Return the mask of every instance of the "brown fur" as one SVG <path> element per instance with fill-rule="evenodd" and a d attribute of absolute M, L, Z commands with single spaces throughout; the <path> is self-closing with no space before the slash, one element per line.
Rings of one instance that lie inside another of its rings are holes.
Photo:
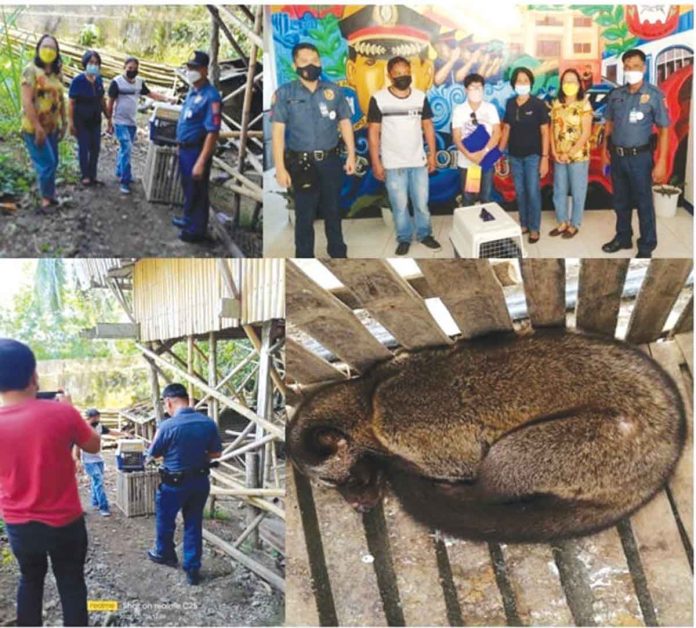
<path fill-rule="evenodd" d="M 540 541 L 581 535 L 609 526 L 647 502 L 665 484 L 681 453 L 686 432 L 683 403 L 672 380 L 649 356 L 625 343 L 597 336 L 559 330 L 545 330 L 523 337 L 501 334 L 444 347 L 403 354 L 377 366 L 361 378 L 322 387 L 301 403 L 288 427 L 288 451 L 293 462 L 301 472 L 334 485 L 355 508 L 363 512 L 377 504 L 386 478 L 407 510 L 423 523 L 461 537 L 497 541 Z"/>

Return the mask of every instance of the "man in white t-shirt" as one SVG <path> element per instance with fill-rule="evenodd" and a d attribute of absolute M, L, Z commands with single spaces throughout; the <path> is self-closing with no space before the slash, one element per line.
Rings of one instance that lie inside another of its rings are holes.
<path fill-rule="evenodd" d="M 492 103 L 483 101 L 483 92 L 485 81 L 481 75 L 473 73 L 466 76 L 464 83 L 468 100 L 454 108 L 452 116 L 452 133 L 454 142 L 458 150 L 458 159 L 457 163 L 461 179 L 461 187 L 465 205 L 470 205 L 480 201 L 484 203 L 491 200 L 493 168 L 481 172 L 481 184 L 479 193 L 469 193 L 465 191 L 467 172 L 468 168 L 474 164 L 479 164 L 488 152 L 498 145 L 501 133 L 499 116 L 496 106 Z M 463 139 L 469 136 L 475 130 L 478 125 L 483 125 L 491 138 L 481 150 L 471 153 L 463 146 Z"/>
<path fill-rule="evenodd" d="M 379 181 L 385 181 L 396 228 L 397 246 L 396 255 L 404 255 L 408 253 L 414 233 L 414 227 L 409 214 L 408 205 L 410 200 L 414 215 L 416 240 L 432 250 L 440 250 L 441 246 L 432 235 L 432 228 L 428 205 L 429 181 L 428 175 L 435 170 L 435 134 L 432 120 L 433 114 L 424 92 L 410 86 L 412 81 L 410 63 L 405 57 L 394 57 L 387 63 L 387 70 L 392 85 L 375 93 L 370 100 L 368 112 L 368 136 L 370 156 L 373 174 Z M 423 145 L 424 135 L 428 148 L 427 157 Z"/>

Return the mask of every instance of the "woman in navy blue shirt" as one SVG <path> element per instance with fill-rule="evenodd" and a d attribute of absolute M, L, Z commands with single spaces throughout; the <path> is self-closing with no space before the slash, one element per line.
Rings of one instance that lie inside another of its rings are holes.
<path fill-rule="evenodd" d="M 74 78 L 71 83 L 69 90 L 69 118 L 71 134 L 76 137 L 78 144 L 78 153 L 83 185 L 102 184 L 97 178 L 97 169 L 101 140 L 101 121 L 102 111 L 108 117 L 105 98 L 105 91 L 100 73 L 101 63 L 101 56 L 95 51 L 89 50 L 82 56 L 82 64 L 85 71 Z"/>

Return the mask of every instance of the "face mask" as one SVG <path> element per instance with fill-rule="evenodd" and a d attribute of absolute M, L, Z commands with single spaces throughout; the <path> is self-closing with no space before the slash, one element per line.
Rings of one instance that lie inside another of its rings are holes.
<path fill-rule="evenodd" d="M 526 84 L 519 84 L 515 86 L 515 91 L 518 96 L 525 96 L 529 94 L 531 90 L 531 86 Z"/>
<path fill-rule="evenodd" d="M 399 90 L 405 90 L 409 88 L 412 82 L 412 76 L 399 76 L 392 80 L 394 87 Z"/>
<path fill-rule="evenodd" d="M 94 422 L 90 421 L 90 425 L 93 427 L 97 427 L 95 426 L 99 425 L 99 421 Z"/>
<path fill-rule="evenodd" d="M 296 71 L 299 76 L 304 79 L 311 82 L 318 80 L 321 74 L 322 70 L 321 65 L 316 65 L 310 64 L 302 67 L 297 67 Z"/>
<path fill-rule="evenodd" d="M 480 89 L 467 90 L 467 98 L 470 102 L 477 103 L 482 101 L 483 97 L 483 91 Z"/>
<path fill-rule="evenodd" d="M 639 83 L 643 80 L 643 72 L 639 71 L 626 71 L 624 74 L 627 82 L 632 85 Z"/>
<path fill-rule="evenodd" d="M 95 64 L 88 64 L 86 67 L 86 73 L 90 75 L 97 76 L 99 75 L 100 71 L 99 65 Z"/>
<path fill-rule="evenodd" d="M 562 87 L 563 93 L 567 96 L 573 97 L 576 96 L 579 90 L 579 85 L 576 83 L 563 83 Z"/>
<path fill-rule="evenodd" d="M 47 48 L 39 48 L 39 57 L 42 62 L 46 64 L 50 64 L 54 62 L 57 57 L 57 53 L 55 49 Z"/>
<path fill-rule="evenodd" d="M 187 70 L 187 73 L 186 71 L 188 81 L 192 84 L 198 82 L 201 78 L 201 74 L 199 71 L 195 70 Z"/>
<path fill-rule="evenodd" d="M 126 73 L 127 78 L 132 79 L 134 79 L 138 74 L 138 70 L 127 70 Z"/>

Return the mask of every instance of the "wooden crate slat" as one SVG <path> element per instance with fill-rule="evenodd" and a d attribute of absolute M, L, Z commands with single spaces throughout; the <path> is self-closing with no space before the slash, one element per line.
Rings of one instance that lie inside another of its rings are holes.
<path fill-rule="evenodd" d="M 688 333 L 693 332 L 693 294 L 688 303 L 680 315 L 672 331 L 673 334 Z"/>
<path fill-rule="evenodd" d="M 287 335 L 285 340 L 286 360 L 286 370 L 289 377 L 296 382 L 305 385 L 327 381 L 345 379 L 346 375 L 318 356 L 288 336 Z"/>
<path fill-rule="evenodd" d="M 691 270 L 692 264 L 691 259 L 652 259 L 629 321 L 626 341 L 635 344 L 651 342 L 660 336 L 665 323 Z"/>
<path fill-rule="evenodd" d="M 680 333 L 674 336 L 674 339 L 680 348 L 689 370 L 689 372 L 693 378 L 693 330 L 688 332 Z"/>
<path fill-rule="evenodd" d="M 411 518 L 393 495 L 389 494 L 384 500 L 384 511 L 389 537 L 393 564 L 406 625 L 421 625 L 440 626 L 449 625 L 445 600 L 437 564 L 433 539 L 429 530 Z"/>
<path fill-rule="evenodd" d="M 565 327 L 565 259 L 522 259 L 521 268 L 529 317 L 533 327 Z"/>
<path fill-rule="evenodd" d="M 339 280 L 354 293 L 363 307 L 391 333 L 402 346 L 408 349 L 416 349 L 430 346 L 447 344 L 452 341 L 442 330 L 430 313 L 424 301 L 417 293 L 393 268 L 386 260 L 369 259 L 326 260 L 325 263 Z"/>
<path fill-rule="evenodd" d="M 470 338 L 496 331 L 512 331 L 512 324 L 501 286 L 488 260 L 418 260 L 417 263 L 431 288 L 440 298 L 459 327 L 464 338 Z"/>
<path fill-rule="evenodd" d="M 388 359 L 392 355 L 365 327 L 349 309 L 335 297 L 312 281 L 301 269 L 289 260 L 286 264 L 286 309 L 288 321 L 302 329 L 341 359 L 360 373 L 377 361 Z"/>
<path fill-rule="evenodd" d="M 288 465 L 286 476 L 286 499 L 285 503 L 286 523 L 286 536 L 285 540 L 286 550 L 286 586 L 285 625 L 294 626 L 319 626 L 319 617 L 315 597 L 312 588 L 312 579 L 307 550 L 295 483 L 293 469 Z"/>
<path fill-rule="evenodd" d="M 582 259 L 580 268 L 578 298 L 576 309 L 576 324 L 578 328 L 614 337 L 620 306 L 620 301 L 630 260 L 626 259 Z"/>
<path fill-rule="evenodd" d="M 447 551 L 464 625 L 496 626 L 506 624 L 506 616 L 501 595 L 497 583 L 487 543 L 467 541 L 452 538 L 446 542 Z"/>
<path fill-rule="evenodd" d="M 550 546 L 538 544 L 511 544 L 501 546 L 509 579 L 516 599 L 518 613 L 523 625 L 572 625 L 574 621 L 561 584 L 557 567 Z"/>
<path fill-rule="evenodd" d="M 644 624 L 640 607 L 619 535 L 616 528 L 610 528 L 599 533 L 573 540 L 578 550 L 577 557 L 585 567 L 594 600 L 592 606 L 595 623 L 601 626 L 623 626 Z"/>
<path fill-rule="evenodd" d="M 648 588 L 650 592 L 659 624 L 666 626 L 691 626 L 693 614 L 692 600 L 693 590 L 693 577 L 672 512 L 668 498 L 663 490 L 656 497 L 632 517 L 631 522 Z"/>
<path fill-rule="evenodd" d="M 362 558 L 370 556 L 360 516 L 335 489 L 313 485 L 313 491 L 327 566 L 329 572 L 336 611 L 340 625 L 355 626 L 376 626 L 385 625 L 386 621 L 373 563 Z"/>
<path fill-rule="evenodd" d="M 692 391 L 686 386 L 681 372 L 680 365 L 684 360 L 683 353 L 675 340 L 652 343 L 649 347 L 652 356 L 675 381 L 684 401 L 687 419 L 687 438 L 682 455 L 669 482 L 669 486 L 681 520 L 692 544 L 693 544 L 693 420 Z"/>

